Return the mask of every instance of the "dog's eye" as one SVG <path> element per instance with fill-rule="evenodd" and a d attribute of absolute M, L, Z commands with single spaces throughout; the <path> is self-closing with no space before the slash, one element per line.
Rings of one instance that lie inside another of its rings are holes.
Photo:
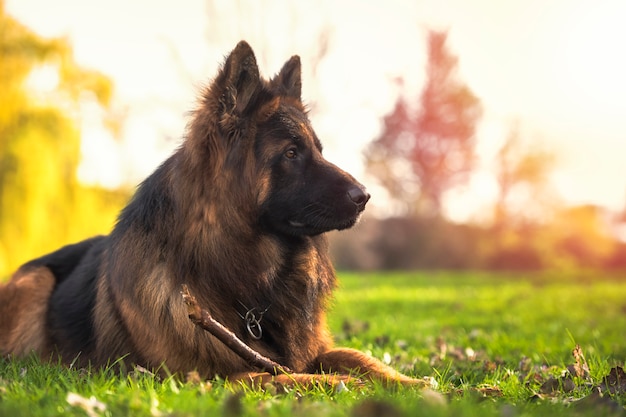
<path fill-rule="evenodd" d="M 295 159 L 297 156 L 297 150 L 294 148 L 289 148 L 284 154 L 284 156 L 288 159 Z"/>

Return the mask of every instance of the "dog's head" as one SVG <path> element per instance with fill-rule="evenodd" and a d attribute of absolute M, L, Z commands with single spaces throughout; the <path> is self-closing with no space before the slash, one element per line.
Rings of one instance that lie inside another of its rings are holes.
<path fill-rule="evenodd" d="M 208 132 L 199 140 L 211 142 L 203 146 L 220 155 L 218 161 L 212 155 L 213 165 L 220 168 L 218 175 L 229 177 L 230 193 L 241 193 L 241 205 L 254 203 L 256 221 L 269 232 L 290 235 L 314 235 L 336 229 L 345 229 L 354 225 L 370 197 L 363 186 L 350 175 L 322 157 L 322 146 L 309 121 L 306 110 L 301 100 L 301 68 L 299 56 L 292 56 L 275 77 L 268 81 L 261 79 L 253 51 L 247 43 L 242 41 L 233 50 L 205 96 L 204 105 L 210 112 L 200 111 L 195 118 L 215 118 L 212 127 L 200 131 Z"/>

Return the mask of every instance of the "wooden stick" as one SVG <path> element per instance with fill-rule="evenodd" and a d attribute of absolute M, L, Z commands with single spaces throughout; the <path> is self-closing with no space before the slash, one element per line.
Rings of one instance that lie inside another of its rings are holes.
<path fill-rule="evenodd" d="M 190 292 L 188 286 L 183 284 L 181 293 L 188 309 L 188 315 L 192 322 L 203 329 L 207 331 L 227 346 L 234 352 L 250 364 L 274 375 L 289 373 L 294 373 L 288 367 L 281 365 L 262 355 L 247 345 L 230 330 L 214 319 L 208 311 L 200 307 L 195 297 Z"/>

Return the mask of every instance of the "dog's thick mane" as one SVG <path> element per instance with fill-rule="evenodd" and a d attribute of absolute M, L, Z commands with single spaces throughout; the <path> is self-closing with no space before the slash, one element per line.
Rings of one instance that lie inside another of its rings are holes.
<path fill-rule="evenodd" d="M 189 125 L 186 139 L 182 146 L 140 186 L 131 202 L 119 216 L 120 226 L 111 235 L 111 277 L 126 276 L 131 273 L 143 282 L 120 281 L 117 285 L 120 294 L 136 294 L 136 300 L 145 297 L 139 291 L 149 291 L 162 280 L 158 278 L 161 273 L 169 274 L 176 286 L 187 283 L 202 302 L 214 299 L 214 294 L 223 294 L 224 299 L 236 299 L 246 306 L 273 306 L 267 322 L 274 315 L 302 315 L 301 323 L 309 327 L 321 319 L 327 298 L 335 285 L 335 277 L 328 255 L 325 235 L 294 237 L 281 236 L 267 232 L 259 233 L 258 216 L 259 206 L 271 183 L 258 188 L 259 170 L 266 164 L 240 158 L 254 158 L 255 151 L 240 148 L 253 147 L 258 125 L 266 121 L 283 106 L 290 106 L 305 112 L 300 97 L 300 62 L 298 57 L 292 57 L 277 76 L 269 81 L 260 78 L 252 50 L 247 45 L 236 48 L 210 86 L 206 89 Z M 114 259 L 125 259 L 123 253 L 132 253 L 135 259 L 144 259 L 146 253 L 160 253 L 164 264 L 172 270 L 155 273 L 159 265 L 134 264 L 142 270 L 128 271 L 129 265 L 115 264 Z M 142 241 L 130 240 L 116 231 L 141 228 Z M 215 309 L 227 311 L 233 306 L 224 306 Z M 154 317 L 167 313 L 155 311 Z"/>

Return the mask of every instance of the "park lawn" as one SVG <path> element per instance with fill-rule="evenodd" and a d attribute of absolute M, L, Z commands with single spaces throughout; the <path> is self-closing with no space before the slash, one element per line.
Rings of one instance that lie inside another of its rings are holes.
<path fill-rule="evenodd" d="M 128 375 L 118 375 L 110 370 L 67 369 L 33 360 L 14 361 L 0 360 L 0 416 L 103 415 L 166 416 L 214 415 L 249 416 L 484 416 L 625 415 L 626 377 L 620 379 L 626 358 L 626 277 L 601 273 L 539 274 L 503 274 L 456 272 L 412 272 L 408 273 L 340 273 L 340 285 L 328 317 L 338 345 L 354 347 L 368 352 L 410 375 L 430 378 L 433 387 L 426 390 L 398 387 L 386 388 L 376 385 L 335 390 L 327 388 L 258 391 L 240 390 L 223 381 L 182 381 L 173 377 L 160 379 L 140 369 Z"/>

